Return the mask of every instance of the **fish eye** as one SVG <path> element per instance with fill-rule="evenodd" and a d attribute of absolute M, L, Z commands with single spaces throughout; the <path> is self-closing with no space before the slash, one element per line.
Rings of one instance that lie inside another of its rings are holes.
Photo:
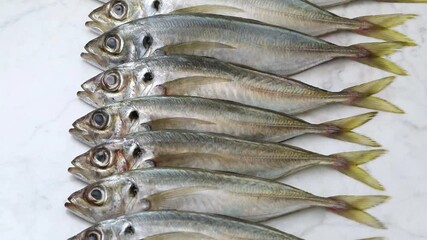
<path fill-rule="evenodd" d="M 146 72 L 144 75 L 143 81 L 146 82 L 152 81 L 154 77 L 153 73 L 149 72 Z"/>
<path fill-rule="evenodd" d="M 88 193 L 86 197 L 88 201 L 96 205 L 101 205 L 104 203 L 105 199 L 105 194 L 104 190 L 99 187 L 93 187 Z"/>
<path fill-rule="evenodd" d="M 101 233 L 95 230 L 88 232 L 85 237 L 85 240 L 101 240 L 102 238 L 102 237 Z"/>
<path fill-rule="evenodd" d="M 105 129 L 106 125 L 107 126 L 109 118 L 108 114 L 102 111 L 97 111 L 93 113 L 91 120 L 91 124 L 96 128 L 102 130 L 100 129 Z"/>
<path fill-rule="evenodd" d="M 92 163 L 96 166 L 101 168 L 105 168 L 109 166 L 111 161 L 111 156 L 110 152 L 107 149 L 103 148 L 99 148 L 101 149 L 97 149 L 94 154 L 92 159 Z"/>
<path fill-rule="evenodd" d="M 118 20 L 122 20 L 126 15 L 128 10 L 128 8 L 125 2 L 120 1 L 116 1 L 112 6 L 110 10 L 110 15 L 114 18 Z"/>
<path fill-rule="evenodd" d="M 144 37 L 143 40 L 143 47 L 146 49 L 150 48 L 151 44 L 152 46 L 153 41 L 152 37 L 148 35 Z"/>
<path fill-rule="evenodd" d="M 160 1 L 156 0 L 155 0 L 152 5 L 155 10 L 158 11 L 159 11 L 160 7 Z"/>
<path fill-rule="evenodd" d="M 116 72 L 109 72 L 103 76 L 102 82 L 105 89 L 106 90 L 112 92 L 114 92 L 118 90 L 120 86 L 121 80 L 121 76 Z"/>
<path fill-rule="evenodd" d="M 117 35 L 113 35 L 111 36 L 106 36 L 104 40 L 104 48 L 109 52 L 113 54 L 117 54 L 121 52 L 122 48 L 122 40 Z"/>

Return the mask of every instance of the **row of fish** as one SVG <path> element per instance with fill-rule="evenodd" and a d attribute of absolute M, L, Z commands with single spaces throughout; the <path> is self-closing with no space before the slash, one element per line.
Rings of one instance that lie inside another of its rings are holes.
<path fill-rule="evenodd" d="M 69 133 L 92 148 L 74 159 L 68 171 L 89 185 L 70 196 L 65 206 L 76 215 L 95 224 L 72 238 L 76 240 L 145 239 L 159 240 L 164 239 L 301 239 L 283 232 L 257 223 L 312 207 L 318 207 L 357 222 L 376 228 L 385 228 L 381 222 L 365 211 L 386 201 L 388 196 L 379 195 L 361 196 L 317 196 L 277 181 L 292 174 L 312 167 L 321 166 L 332 168 L 375 189 L 384 190 L 383 185 L 360 166 L 381 156 L 386 150 L 380 149 L 323 155 L 282 143 L 288 139 L 307 134 L 314 134 L 367 146 L 380 147 L 376 141 L 352 130 L 371 120 L 378 113 L 372 112 L 321 123 L 310 123 L 299 118 L 295 115 L 332 104 L 342 104 L 392 113 L 404 113 L 401 109 L 388 101 L 374 96 L 393 82 L 394 76 L 387 77 L 333 92 L 315 87 L 294 79 L 290 76 L 334 59 L 345 58 L 399 75 L 407 75 L 406 71 L 385 57 L 404 47 L 417 45 L 410 38 L 389 28 L 402 24 L 416 15 L 410 14 L 394 14 L 366 16 L 351 19 L 338 16 L 322 8 L 349 2 L 348 0 L 319 0 L 308 2 L 301 0 L 190 0 L 111 0 L 89 14 L 91 20 L 85 24 L 100 35 L 85 46 L 87 52 L 80 54 L 85 60 L 104 71 L 82 84 L 82 90 L 77 93 L 80 99 L 97 109 L 76 120 Z M 317 37 L 339 31 L 349 31 L 388 42 L 364 43 L 349 46 L 338 46 Z M 425 0 L 398 0 L 395 2 L 425 2 Z"/>
<path fill-rule="evenodd" d="M 112 1 L 93 11 L 89 16 L 93 20 L 86 23 L 87 26 L 99 33 L 107 32 L 112 29 L 125 23 L 142 18 L 156 15 L 174 13 L 205 13 L 218 14 L 257 20 L 261 22 L 281 27 L 290 29 L 313 36 L 319 36 L 338 31 L 351 31 L 363 35 L 390 41 L 396 41 L 405 42 L 410 45 L 414 44 L 413 41 L 404 35 L 389 29 L 390 28 L 401 24 L 407 20 L 412 18 L 416 15 L 410 14 L 392 14 L 372 16 L 364 16 L 352 19 L 338 16 L 320 7 L 323 5 L 318 2 L 309 2 L 297 0 L 270 0 L 266 1 L 246 0 L 228 1 L 230 0 L 194 0 L 190 1 L 180 0 L 146 0 L 142 1 L 138 0 L 127 0 L 125 1 Z"/>

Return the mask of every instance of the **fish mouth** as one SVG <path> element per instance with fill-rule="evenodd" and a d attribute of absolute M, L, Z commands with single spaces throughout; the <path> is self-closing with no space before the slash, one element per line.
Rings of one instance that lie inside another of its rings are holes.
<path fill-rule="evenodd" d="M 73 176 L 82 181 L 86 183 L 91 183 L 94 181 L 92 181 L 85 175 L 85 171 L 81 168 L 77 167 L 69 167 L 68 170 L 68 172 L 72 174 Z"/>
<path fill-rule="evenodd" d="M 106 32 L 107 31 L 103 28 L 101 23 L 97 21 L 87 21 L 86 23 L 85 21 L 85 26 L 89 28 L 90 30 L 99 35 L 100 35 Z"/>
<path fill-rule="evenodd" d="M 69 129 L 69 132 L 73 137 L 87 145 L 92 146 L 93 146 L 96 144 L 94 140 L 90 135 L 89 132 L 79 127 L 77 122 L 76 122 L 72 125 L 73 127 Z"/>
<path fill-rule="evenodd" d="M 106 67 L 106 63 L 102 58 L 95 54 L 90 52 L 82 52 L 80 55 L 85 61 L 94 66 L 102 70 L 106 70 L 107 66 Z"/>
<path fill-rule="evenodd" d="M 89 222 L 95 222 L 95 220 L 86 213 L 86 209 L 74 203 L 73 202 L 72 196 L 71 195 L 68 199 L 68 202 L 67 202 L 63 205 L 70 211 L 74 214 L 83 219 Z"/>
<path fill-rule="evenodd" d="M 92 47 L 93 46 L 97 44 L 97 39 L 96 39 L 89 41 L 84 47 L 84 48 L 86 51 L 87 52 L 82 52 L 80 56 L 86 61 L 90 64 L 105 71 L 108 66 L 107 62 L 100 56 L 97 54 L 95 52 Z"/>
<path fill-rule="evenodd" d="M 85 153 L 74 158 L 71 162 L 71 164 L 74 166 L 68 168 L 68 172 L 78 179 L 86 183 L 90 183 L 94 182 L 93 177 L 91 177 L 90 172 L 90 170 L 86 169 L 82 163 L 85 162 L 89 162 L 89 160 L 86 153 Z"/>
<path fill-rule="evenodd" d="M 102 101 L 95 97 L 93 93 L 86 90 L 82 91 L 78 91 L 77 93 L 77 96 L 84 102 L 90 105 L 91 106 L 96 108 L 104 106 L 104 104 Z"/>

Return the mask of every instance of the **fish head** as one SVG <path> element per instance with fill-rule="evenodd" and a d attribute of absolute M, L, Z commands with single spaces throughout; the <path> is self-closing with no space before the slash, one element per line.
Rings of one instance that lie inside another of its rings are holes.
<path fill-rule="evenodd" d="M 90 28 L 94 31 L 98 33 L 102 33 L 107 32 L 112 29 L 118 26 L 133 20 L 141 18 L 148 16 L 145 14 L 143 1 L 139 0 L 114 0 L 108 2 L 102 6 L 92 11 L 89 15 L 89 17 L 92 21 L 86 22 L 86 26 Z"/>
<path fill-rule="evenodd" d="M 132 98 L 134 99 L 121 101 L 95 110 L 76 120 L 72 125 L 73 126 L 69 131 L 76 139 L 90 146 L 94 146 L 115 139 L 122 138 L 130 133 L 139 132 L 150 131 L 151 112 L 150 110 L 146 112 L 144 99 Z M 150 109 L 149 104 L 146 108 Z"/>
<path fill-rule="evenodd" d="M 127 220 L 126 217 L 119 217 L 119 218 L 103 221 L 92 226 L 84 230 L 78 234 L 68 239 L 69 240 L 114 240 L 127 239 L 138 240 L 141 238 L 136 238 L 134 225 L 132 221 Z"/>
<path fill-rule="evenodd" d="M 88 151 L 78 156 L 71 162 L 73 166 L 67 170 L 75 176 L 85 182 L 91 183 L 103 178 L 120 173 L 127 171 L 129 168 L 130 163 L 128 163 L 126 159 L 123 155 L 123 144 L 124 140 L 113 140 L 107 143 L 102 144 L 92 148 Z"/>
<path fill-rule="evenodd" d="M 132 69 L 127 68 L 123 67 L 116 67 L 99 74 L 85 82 L 81 86 L 84 91 L 79 91 L 77 94 L 79 98 L 88 104 L 95 107 L 102 107 L 118 101 L 133 97 L 135 92 L 135 86 L 134 75 Z"/>
<path fill-rule="evenodd" d="M 152 84 L 153 74 L 147 70 L 147 68 L 142 66 L 142 63 L 132 63 L 126 63 L 108 70 L 90 79 L 81 85 L 83 91 L 79 91 L 77 94 L 80 99 L 92 106 L 96 107 L 100 107 L 126 99 L 147 95 L 147 91 Z"/>
<path fill-rule="evenodd" d="M 97 224 L 97 225 L 91 227 L 68 239 L 69 240 L 99 240 L 114 239 L 110 237 L 105 237 L 107 236 L 106 231 L 98 226 L 101 224 Z M 108 235 L 112 236 L 114 235 L 110 234 Z"/>
<path fill-rule="evenodd" d="M 128 177 L 121 175 L 116 175 L 101 180 L 71 194 L 64 206 L 72 212 L 72 213 L 90 222 L 97 222 L 118 217 L 129 213 L 143 211 L 147 209 L 145 203 L 140 200 L 138 196 L 139 190 L 136 184 Z"/>
<path fill-rule="evenodd" d="M 140 147 L 139 143 L 132 139 L 121 139 L 119 140 L 112 140 L 107 143 L 99 145 L 82 154 L 75 158 L 72 162 L 73 167 L 69 168 L 68 171 L 78 178 L 85 182 L 91 183 L 103 178 L 122 173 L 132 169 L 136 163 L 143 163 L 138 165 L 138 168 L 152 167 L 148 162 L 144 165 L 146 157 L 143 155 L 147 155 L 147 151 Z"/>
<path fill-rule="evenodd" d="M 124 63 L 135 61 L 144 57 L 153 51 L 153 38 L 145 29 L 144 23 L 136 22 L 132 22 L 121 25 L 109 31 L 90 41 L 85 45 L 85 49 L 87 52 L 82 53 L 81 56 L 84 60 L 97 67 L 105 70 Z"/>
<path fill-rule="evenodd" d="M 78 119 L 72 124 L 74 126 L 69 131 L 75 138 L 88 145 L 93 146 L 104 142 L 107 140 L 123 136 L 127 130 L 123 126 L 120 114 L 120 104 L 114 104 L 107 107 L 100 108 L 89 113 L 82 117 Z"/>

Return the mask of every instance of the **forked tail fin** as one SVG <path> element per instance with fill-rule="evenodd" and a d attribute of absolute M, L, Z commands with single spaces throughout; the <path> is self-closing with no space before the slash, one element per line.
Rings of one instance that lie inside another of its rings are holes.
<path fill-rule="evenodd" d="M 405 45 L 398 42 L 381 42 L 379 43 L 366 43 L 358 44 L 350 46 L 350 47 L 358 49 L 358 53 L 356 57 L 352 58 L 356 61 L 372 67 L 376 68 L 399 75 L 407 75 L 407 72 L 402 68 L 396 64 L 382 57 L 392 54 Z"/>
<path fill-rule="evenodd" d="M 345 89 L 339 93 L 349 95 L 349 100 L 346 104 L 351 105 L 381 111 L 397 113 L 404 113 L 404 111 L 394 105 L 383 99 L 376 97 L 370 96 L 379 92 L 392 83 L 395 77 L 391 76 L 392 77 L 387 77 Z"/>
<path fill-rule="evenodd" d="M 311 2 L 319 6 L 326 8 L 328 8 L 341 5 L 351 3 L 349 2 L 353 2 L 356 0 L 331 0 L 327 1 L 321 0 L 312 0 L 309 2 Z M 375 0 L 375 1 L 380 2 L 384 2 L 403 3 L 427 3 L 427 0 Z"/>
<path fill-rule="evenodd" d="M 380 190 L 384 190 L 384 188 L 379 181 L 374 178 L 367 172 L 358 166 L 359 165 L 364 164 L 375 159 L 387 151 L 380 149 L 379 150 L 359 151 L 350 152 L 346 152 L 330 155 L 334 160 L 332 167 L 344 174 L 373 188 Z"/>
<path fill-rule="evenodd" d="M 375 1 L 382 2 L 386 2 L 401 3 L 427 3 L 427 0 L 377 0 Z"/>
<path fill-rule="evenodd" d="M 370 195 L 372 196 L 335 196 L 329 198 L 336 201 L 336 206 L 328 207 L 327 209 L 337 214 L 354 221 L 376 228 L 385 229 L 385 226 L 381 222 L 371 215 L 365 212 L 364 210 L 374 207 L 385 202 L 390 197 L 386 196 Z"/>
<path fill-rule="evenodd" d="M 369 121 L 375 116 L 376 116 L 377 112 L 371 112 L 367 113 L 358 115 L 351 117 L 336 120 L 323 123 L 321 125 L 325 126 L 326 128 L 324 135 L 330 138 L 338 139 L 344 141 L 351 142 L 359 144 L 373 147 L 377 147 L 382 146 L 373 140 L 367 137 L 357 133 L 350 131 L 364 124 Z"/>
<path fill-rule="evenodd" d="M 405 35 L 396 31 L 389 29 L 389 28 L 403 24 L 404 22 L 417 16 L 418 15 L 412 14 L 387 14 L 383 15 L 376 15 L 360 17 L 353 19 L 360 22 L 359 28 L 353 31 L 359 34 L 387 41 L 391 41 L 400 42 L 404 45 L 409 46 L 416 46 L 415 42 L 411 39 Z"/>

